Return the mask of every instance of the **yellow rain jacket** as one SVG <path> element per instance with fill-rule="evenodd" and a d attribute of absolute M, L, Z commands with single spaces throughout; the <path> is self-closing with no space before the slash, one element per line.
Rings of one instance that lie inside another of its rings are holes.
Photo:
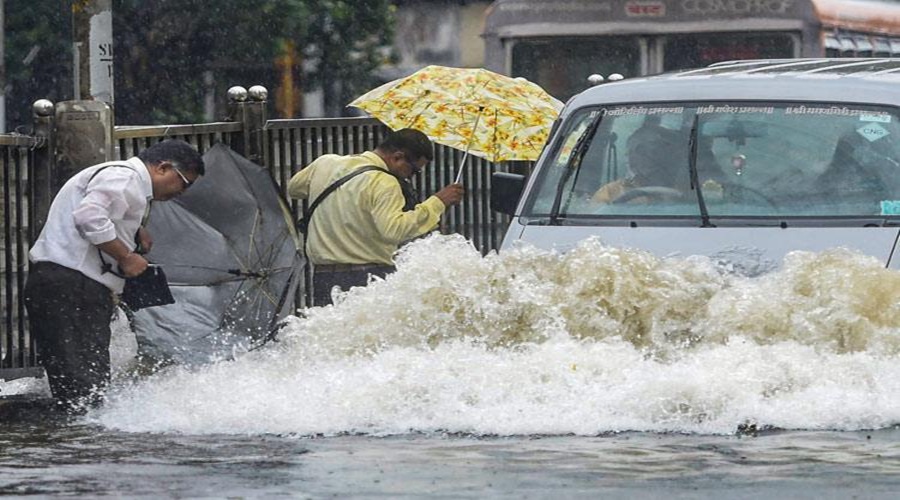
<path fill-rule="evenodd" d="M 342 156 L 331 154 L 321 156 L 292 177 L 288 185 L 288 195 L 292 198 L 314 200 L 331 184 L 353 171 L 366 166 L 373 165 L 384 170 L 365 172 L 353 178 L 332 193 L 317 207 L 309 225 L 306 248 L 307 255 L 313 264 L 374 264 L 393 265 L 392 257 L 401 243 L 426 233 L 437 226 L 445 208 L 443 202 L 435 196 L 430 197 L 410 211 L 404 212 L 404 197 L 397 178 L 390 174 L 384 161 L 374 152 L 368 151 L 359 155 Z"/>

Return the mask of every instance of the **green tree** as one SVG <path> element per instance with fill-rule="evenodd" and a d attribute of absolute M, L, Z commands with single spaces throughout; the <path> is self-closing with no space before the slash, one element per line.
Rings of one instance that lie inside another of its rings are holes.
<path fill-rule="evenodd" d="M 123 124 L 189 123 L 204 120 L 204 99 L 212 88 L 219 111 L 225 109 L 225 90 L 232 85 L 265 85 L 270 91 L 270 101 L 280 79 L 274 64 L 291 41 L 305 65 L 296 75 L 303 92 L 323 88 L 328 114 L 340 115 L 351 98 L 380 83 L 374 74 L 386 58 L 393 37 L 394 7 L 389 0 L 155 0 L 113 0 L 113 19 L 116 123 Z M 6 87 L 8 124 L 30 124 L 31 104 L 39 97 L 55 101 L 73 99 L 72 63 L 71 0 L 4 1 L 6 12 Z"/>
<path fill-rule="evenodd" d="M 6 0 L 4 4 L 5 28 L 5 85 L 7 130 L 31 124 L 31 106 L 35 100 L 45 98 L 55 101 L 71 99 L 74 91 L 71 74 L 72 60 L 71 13 L 69 2 L 64 0 L 48 0 L 35 2 Z"/>
<path fill-rule="evenodd" d="M 384 62 L 393 34 L 393 6 L 386 0 L 343 1 L 339 0 L 271 0 L 253 3 L 235 0 L 159 0 L 152 2 L 137 0 L 119 0 L 114 3 L 114 36 L 116 40 L 116 122 L 125 124 L 193 122 L 202 120 L 204 96 L 214 87 L 219 109 L 224 109 L 224 91 L 232 85 L 262 84 L 272 91 L 278 84 L 275 62 L 290 40 L 307 63 L 299 79 L 304 90 L 324 89 L 327 110 L 338 115 L 350 97 L 378 84 L 374 71 Z"/>
<path fill-rule="evenodd" d="M 333 0 L 313 3 L 306 43 L 297 45 L 306 47 L 306 56 L 311 66 L 310 83 L 326 90 L 326 108 L 334 115 L 356 96 L 380 83 L 374 76 L 376 70 L 391 58 L 388 48 L 393 40 L 394 6 L 386 0 L 371 0 L 353 1 Z"/>

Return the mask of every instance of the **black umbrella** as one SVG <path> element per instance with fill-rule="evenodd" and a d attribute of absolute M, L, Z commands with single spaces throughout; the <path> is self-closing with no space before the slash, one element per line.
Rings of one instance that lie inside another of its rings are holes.
<path fill-rule="evenodd" d="M 143 309 L 134 313 L 134 326 L 143 351 L 150 356 L 182 362 L 206 361 L 230 353 L 234 345 L 245 345 L 267 337 L 276 327 L 278 320 L 293 312 L 295 295 L 302 280 L 303 259 L 293 219 L 286 201 L 267 170 L 242 157 L 222 144 L 217 144 L 204 154 L 207 175 L 173 202 L 153 203 L 148 227 L 155 244 L 147 259 L 164 267 L 176 304 Z"/>

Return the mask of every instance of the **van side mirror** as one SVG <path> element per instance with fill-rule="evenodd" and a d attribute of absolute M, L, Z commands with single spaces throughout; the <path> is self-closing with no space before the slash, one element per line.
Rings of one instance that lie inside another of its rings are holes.
<path fill-rule="evenodd" d="M 493 210 L 511 215 L 514 215 L 516 209 L 525 185 L 525 176 L 523 175 L 504 172 L 494 172 L 492 175 L 492 180 L 490 206 Z"/>

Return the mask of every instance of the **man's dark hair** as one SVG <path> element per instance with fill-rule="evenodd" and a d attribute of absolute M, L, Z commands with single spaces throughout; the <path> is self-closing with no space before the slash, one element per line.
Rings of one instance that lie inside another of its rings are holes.
<path fill-rule="evenodd" d="M 193 146 L 182 140 L 170 139 L 155 144 L 140 152 L 137 156 L 147 165 L 154 165 L 166 161 L 172 162 L 180 168 L 192 173 L 199 175 L 205 175 L 205 166 L 201 155 Z"/>
<path fill-rule="evenodd" d="M 379 144 L 378 148 L 388 153 L 399 151 L 403 152 L 412 162 L 423 157 L 428 161 L 432 161 L 434 156 L 432 143 L 425 134 L 417 130 L 409 128 L 389 132 L 382 142 Z"/>

